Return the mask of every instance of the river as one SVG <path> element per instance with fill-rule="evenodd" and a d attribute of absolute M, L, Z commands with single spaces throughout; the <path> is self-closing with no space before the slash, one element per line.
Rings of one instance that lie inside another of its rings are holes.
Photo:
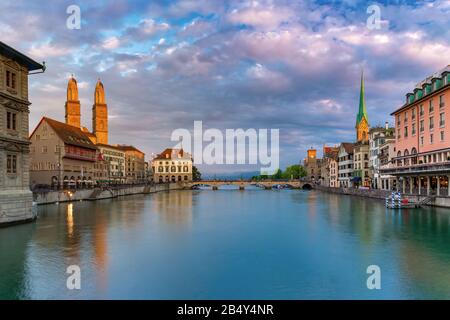
<path fill-rule="evenodd" d="M 0 229 L 0 298 L 5 299 L 395 299 L 411 299 L 450 298 L 450 209 L 438 208 L 413 209 L 398 211 L 386 209 L 382 201 L 313 191 L 248 189 L 244 191 L 226 188 L 216 191 L 209 190 L 177 191 L 122 197 L 115 199 L 46 205 L 39 207 L 39 217 L 36 222 Z M 368 277 L 367 267 L 371 265 L 379 266 L 381 273 L 381 289 L 368 290 L 366 282 Z M 68 276 L 67 267 L 72 265 L 79 266 L 81 289 L 69 290 L 66 285 Z"/>

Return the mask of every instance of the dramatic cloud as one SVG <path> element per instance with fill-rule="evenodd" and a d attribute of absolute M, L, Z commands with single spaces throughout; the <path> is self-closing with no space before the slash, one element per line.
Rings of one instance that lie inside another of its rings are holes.
<path fill-rule="evenodd" d="M 83 125 L 90 127 L 94 88 L 97 78 L 101 78 L 105 86 L 110 118 L 110 140 L 114 143 L 133 143 L 149 156 L 171 145 L 170 138 L 172 130 L 179 128 L 192 129 L 194 120 L 202 120 L 206 128 L 280 128 L 281 166 L 297 163 L 304 157 L 307 148 L 353 140 L 361 70 L 364 69 L 368 112 L 371 125 L 381 125 L 390 120 L 389 113 L 402 104 L 406 93 L 419 81 L 450 63 L 450 1 L 388 1 L 381 5 L 381 29 L 367 28 L 367 1 L 301 1 L 279 0 L 246 1 L 242 0 L 218 1 L 195 0 L 181 1 L 79 1 L 82 22 L 80 31 L 66 28 L 68 2 L 40 3 L 4 0 L 0 4 L 0 12 L 7 12 L 0 23 L 0 39 L 40 61 L 45 60 L 48 68 L 45 73 L 30 77 L 31 130 L 43 115 L 63 120 L 67 78 L 73 73 L 79 82 Z M 225 170 L 205 167 L 204 171 Z"/>

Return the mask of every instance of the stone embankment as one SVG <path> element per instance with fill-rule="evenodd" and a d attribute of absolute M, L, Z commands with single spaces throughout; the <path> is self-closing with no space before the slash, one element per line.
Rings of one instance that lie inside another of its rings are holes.
<path fill-rule="evenodd" d="M 59 202 L 86 200 L 96 200 L 112 198 L 129 195 L 155 193 L 155 192 L 175 190 L 180 190 L 184 188 L 184 183 L 168 183 L 166 184 L 144 185 L 131 186 L 109 187 L 88 189 L 72 190 L 63 190 L 41 191 L 33 192 L 33 201 L 37 204 L 47 204 Z"/>

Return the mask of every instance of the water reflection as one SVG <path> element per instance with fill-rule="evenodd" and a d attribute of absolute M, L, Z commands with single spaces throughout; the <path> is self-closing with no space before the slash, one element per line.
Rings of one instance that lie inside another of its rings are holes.
<path fill-rule="evenodd" d="M 450 298 L 450 277 L 447 270 L 450 262 L 450 210 L 438 208 L 413 209 L 400 211 L 386 209 L 382 201 L 324 193 L 292 190 L 265 190 L 253 190 L 184 191 L 133 196 L 93 202 L 86 201 L 39 207 L 39 218 L 36 223 L 0 229 L 0 298 L 28 298 L 57 299 L 102 298 L 247 299 L 276 298 L 280 299 L 319 298 Z M 365 289 L 366 267 L 371 264 L 379 264 L 383 273 L 383 290 L 376 292 Z M 78 264 L 82 270 L 82 291 L 68 291 L 65 286 L 67 265 Z"/>
<path fill-rule="evenodd" d="M 193 211 L 193 198 L 201 191 L 184 191 L 173 193 L 167 192 L 159 193 L 154 196 L 153 206 L 153 210 L 157 213 L 163 222 L 170 224 L 181 226 L 187 226 L 191 225 L 192 221 Z"/>

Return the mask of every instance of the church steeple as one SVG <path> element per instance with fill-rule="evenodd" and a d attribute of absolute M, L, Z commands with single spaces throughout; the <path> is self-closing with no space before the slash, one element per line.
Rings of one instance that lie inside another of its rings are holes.
<path fill-rule="evenodd" d="M 72 75 L 68 82 L 67 91 L 67 99 L 65 105 L 65 123 L 80 128 L 80 116 L 81 118 L 80 109 L 80 102 L 78 96 L 78 92 L 77 83 L 76 79 Z"/>
<path fill-rule="evenodd" d="M 356 118 L 356 124 L 355 129 L 356 127 L 357 141 L 359 142 L 363 142 L 368 141 L 369 124 L 368 119 L 365 100 L 364 79 L 364 74 L 362 70 L 361 75 L 360 94 L 358 114 Z"/>
<path fill-rule="evenodd" d="M 96 85 L 94 96 L 94 104 L 92 108 L 92 121 L 93 133 L 97 139 L 97 143 L 102 144 L 108 144 L 108 123 L 107 106 L 105 100 L 105 96 L 104 87 L 102 83 L 99 79 Z"/>

